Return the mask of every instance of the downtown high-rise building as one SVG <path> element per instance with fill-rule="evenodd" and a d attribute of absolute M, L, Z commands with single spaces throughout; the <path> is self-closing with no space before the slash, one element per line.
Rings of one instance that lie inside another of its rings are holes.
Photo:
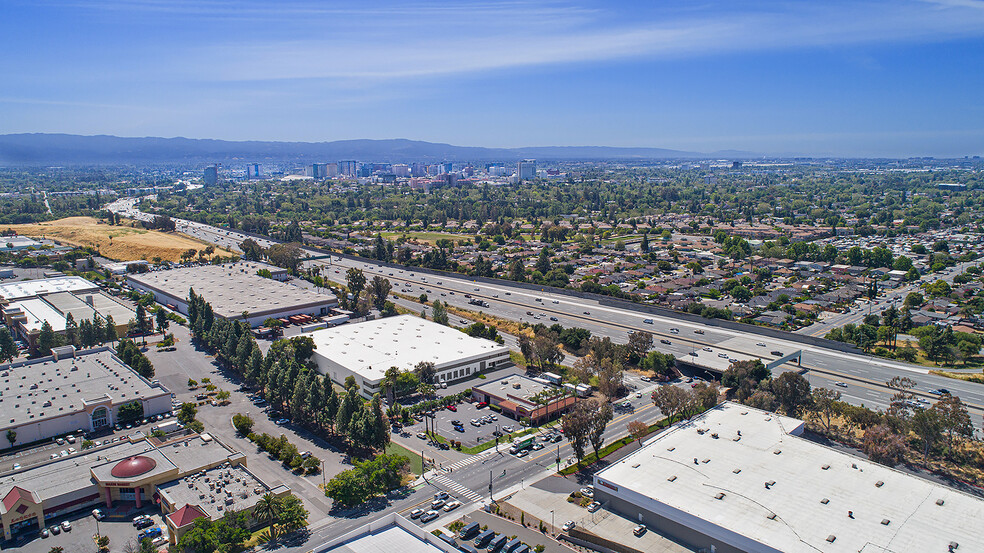
<path fill-rule="evenodd" d="M 536 162 L 532 159 L 526 159 L 517 163 L 517 177 L 521 180 L 533 179 L 536 175 Z"/>

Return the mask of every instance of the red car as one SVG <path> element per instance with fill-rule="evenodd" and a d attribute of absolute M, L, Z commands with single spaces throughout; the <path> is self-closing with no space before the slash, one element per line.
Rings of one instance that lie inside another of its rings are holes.
<path fill-rule="evenodd" d="M 487 407 L 489 403 L 485 402 L 479 402 L 476 406 L 477 409 L 481 409 Z"/>
<path fill-rule="evenodd" d="M 457 411 L 457 409 L 455 405 L 447 405 L 447 409 L 450 411 L 455 412 Z"/>

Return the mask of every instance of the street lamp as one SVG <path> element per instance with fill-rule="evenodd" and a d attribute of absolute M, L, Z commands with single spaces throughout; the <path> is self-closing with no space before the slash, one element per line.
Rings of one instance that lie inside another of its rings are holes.
<path fill-rule="evenodd" d="M 555 527 L 555 523 L 554 510 L 550 510 L 551 516 L 551 529 L 552 535 L 556 535 Z"/>

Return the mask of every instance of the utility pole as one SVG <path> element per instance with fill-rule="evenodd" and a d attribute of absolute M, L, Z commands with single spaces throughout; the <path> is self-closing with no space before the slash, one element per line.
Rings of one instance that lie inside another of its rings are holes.
<path fill-rule="evenodd" d="M 560 468 L 560 455 L 559 451 L 560 447 L 560 443 L 558 441 L 557 446 L 556 457 L 557 469 L 559 472 Z"/>

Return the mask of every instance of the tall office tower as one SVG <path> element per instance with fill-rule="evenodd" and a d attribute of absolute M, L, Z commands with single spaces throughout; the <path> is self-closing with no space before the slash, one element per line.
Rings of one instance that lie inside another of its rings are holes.
<path fill-rule="evenodd" d="M 410 177 L 410 166 L 405 164 L 393 164 L 391 167 L 392 173 L 397 177 Z"/>
<path fill-rule="evenodd" d="M 203 179 L 205 185 L 216 185 L 218 181 L 217 165 L 207 166 L 204 170 Z"/>
<path fill-rule="evenodd" d="M 533 179 L 536 175 L 536 162 L 532 159 L 526 159 L 518 162 L 517 171 L 517 177 L 521 180 Z"/>
<path fill-rule="evenodd" d="M 326 171 L 326 178 L 333 178 L 338 176 L 339 172 L 338 167 L 338 163 L 329 163 L 325 165 Z"/>
<path fill-rule="evenodd" d="M 339 174 L 343 176 L 356 176 L 357 172 L 358 166 L 357 162 L 353 160 L 346 160 L 338 162 L 338 166 Z"/>
<path fill-rule="evenodd" d="M 442 162 L 439 167 L 439 174 L 444 174 L 451 173 L 452 171 L 452 163 L 450 162 Z"/>
<path fill-rule="evenodd" d="M 426 165 L 418 162 L 416 162 L 411 165 L 411 176 L 416 177 L 426 176 Z"/>

